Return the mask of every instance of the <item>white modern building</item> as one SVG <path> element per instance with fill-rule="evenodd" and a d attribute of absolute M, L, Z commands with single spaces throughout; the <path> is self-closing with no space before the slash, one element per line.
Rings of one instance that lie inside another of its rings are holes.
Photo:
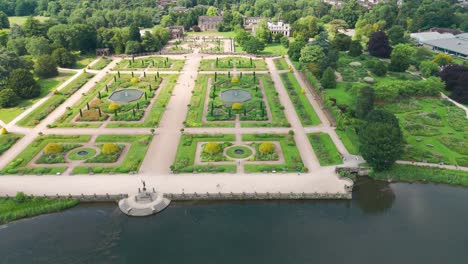
<path fill-rule="evenodd" d="M 417 42 L 417 43 L 433 50 L 434 51 L 441 52 L 468 59 L 468 33 L 454 35 L 450 33 L 426 32 L 419 33 L 413 33 L 409 36 Z"/>

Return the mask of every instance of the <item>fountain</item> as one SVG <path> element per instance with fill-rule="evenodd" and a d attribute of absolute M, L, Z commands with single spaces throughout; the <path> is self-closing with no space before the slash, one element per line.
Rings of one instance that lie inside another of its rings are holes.
<path fill-rule="evenodd" d="M 235 103 L 240 103 L 251 100 L 253 98 L 252 97 L 251 93 L 245 90 L 239 89 L 231 89 L 223 91 L 220 94 L 220 99 L 225 102 L 230 104 Z"/>
<path fill-rule="evenodd" d="M 129 197 L 119 201 L 119 207 L 121 211 L 127 215 L 132 216 L 147 216 L 155 214 L 160 212 L 169 206 L 171 201 L 169 199 L 165 198 L 163 194 L 159 192 L 156 192 L 154 187 L 152 191 L 147 191 L 145 181 L 142 181 L 143 187 L 142 189 L 138 188 L 138 193 L 133 195 L 129 195 Z"/>
<path fill-rule="evenodd" d="M 138 100 L 144 95 L 144 92 L 137 89 L 126 89 L 124 90 L 119 90 L 114 92 L 109 96 L 109 100 L 120 104 L 127 103 Z"/>

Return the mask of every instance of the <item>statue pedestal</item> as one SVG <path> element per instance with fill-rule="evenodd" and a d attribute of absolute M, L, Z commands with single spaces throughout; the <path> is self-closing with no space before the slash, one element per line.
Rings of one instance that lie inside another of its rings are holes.
<path fill-rule="evenodd" d="M 129 195 L 129 197 L 119 201 L 119 207 L 122 212 L 130 216 L 147 216 L 155 214 L 160 212 L 169 206 L 171 201 L 163 196 L 163 194 L 158 192 L 149 192 L 145 190 L 133 195 Z"/>

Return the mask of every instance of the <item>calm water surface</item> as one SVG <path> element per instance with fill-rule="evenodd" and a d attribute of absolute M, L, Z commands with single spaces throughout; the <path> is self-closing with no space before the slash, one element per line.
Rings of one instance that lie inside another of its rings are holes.
<path fill-rule="evenodd" d="M 353 263 L 466 263 L 468 258 L 468 189 L 441 185 L 403 184 L 388 184 L 366 181 L 358 184 L 352 201 L 190 203 L 174 203 L 162 213 L 154 217 L 142 218 L 129 218 L 120 213 L 115 204 L 85 204 L 61 213 L 46 215 L 19 221 L 0 227 L 0 263 L 138 263 L 183 263 L 202 264 L 221 263 Z"/>

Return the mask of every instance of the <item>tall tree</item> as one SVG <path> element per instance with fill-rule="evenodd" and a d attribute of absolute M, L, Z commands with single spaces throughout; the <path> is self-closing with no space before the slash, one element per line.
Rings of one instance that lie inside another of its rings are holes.
<path fill-rule="evenodd" d="M 294 61 L 299 61 L 299 60 L 301 56 L 301 50 L 306 44 L 306 42 L 304 41 L 300 41 L 296 40 L 296 41 L 291 42 L 289 46 L 288 53 L 289 58 Z"/>
<path fill-rule="evenodd" d="M 64 48 L 59 48 L 55 50 L 54 50 L 51 55 L 52 58 L 57 65 L 61 67 L 70 67 L 74 65 L 76 61 L 76 58 L 73 53 Z"/>
<path fill-rule="evenodd" d="M 244 42 L 243 49 L 248 53 L 253 54 L 257 54 L 264 50 L 265 46 L 265 44 L 257 38 L 255 37 L 253 37 L 248 40 Z"/>
<path fill-rule="evenodd" d="M 384 58 L 389 58 L 390 55 L 392 50 L 389 44 L 389 41 L 387 35 L 382 31 L 378 31 L 374 33 L 373 33 L 367 45 L 368 45 L 368 50 L 370 55 L 377 57 Z"/>
<path fill-rule="evenodd" d="M 330 67 L 328 67 L 324 72 L 320 81 L 323 88 L 328 89 L 332 88 L 336 88 L 336 78 L 335 71 Z"/>
<path fill-rule="evenodd" d="M 359 40 L 352 40 L 349 47 L 349 55 L 353 57 L 356 57 L 361 55 L 362 53 L 362 46 Z"/>
<path fill-rule="evenodd" d="M 53 77 L 58 75 L 57 65 L 50 55 L 43 55 L 39 57 L 35 63 L 34 68 L 34 73 L 38 76 L 42 78 L 48 78 Z"/>
<path fill-rule="evenodd" d="M 0 29 L 5 29 L 10 28 L 10 24 L 8 18 L 8 16 L 2 11 L 0 11 Z"/>
<path fill-rule="evenodd" d="M 129 28 L 129 40 L 131 41 L 135 41 L 139 42 L 141 41 L 141 37 L 140 33 L 139 28 L 136 24 L 131 24 Z"/>
<path fill-rule="evenodd" d="M 325 54 L 323 48 L 319 46 L 315 45 L 306 45 L 305 47 L 301 49 L 301 53 L 300 62 L 305 63 L 314 63 L 318 64 L 325 58 Z"/>
<path fill-rule="evenodd" d="M 374 91 L 375 90 L 370 87 L 363 87 L 359 92 L 359 94 L 356 100 L 356 117 L 363 119 L 373 110 L 374 106 L 375 95 Z"/>
<path fill-rule="evenodd" d="M 25 69 L 20 68 L 12 71 L 9 76 L 7 84 L 7 87 L 13 90 L 19 97 L 27 99 L 32 98 L 39 96 L 40 92 L 40 87 L 35 80 L 31 72 Z"/>
<path fill-rule="evenodd" d="M 411 57 L 414 50 L 412 47 L 406 44 L 397 44 L 392 51 L 391 56 L 391 62 L 389 68 L 391 71 L 402 72 L 406 71 L 409 68 L 410 64 L 410 57 Z"/>

